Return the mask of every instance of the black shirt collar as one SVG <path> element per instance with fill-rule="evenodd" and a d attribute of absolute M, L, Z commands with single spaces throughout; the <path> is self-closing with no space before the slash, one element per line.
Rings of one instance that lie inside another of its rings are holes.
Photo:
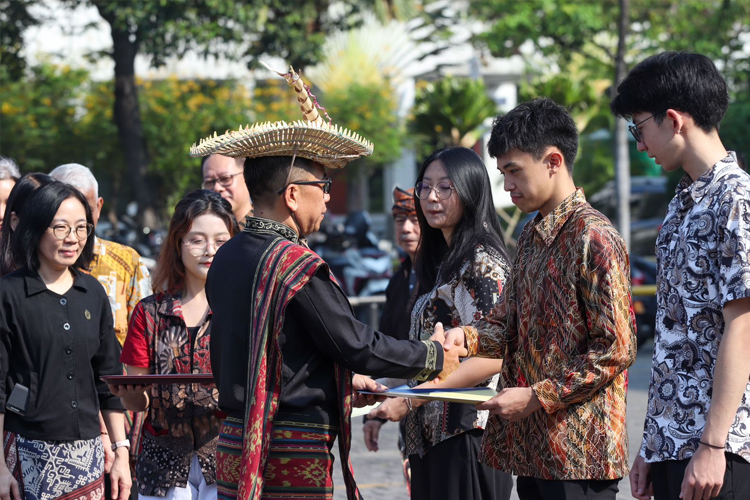
<path fill-rule="evenodd" d="M 36 269 L 25 268 L 23 269 L 27 296 L 29 296 L 49 290 Z M 73 268 L 70 268 L 74 276 L 73 287 L 85 292 L 90 291 L 89 284 L 83 277 L 82 273 L 78 270 Z"/>
<path fill-rule="evenodd" d="M 297 244 L 301 243 L 298 234 L 288 226 L 277 221 L 272 220 L 260 217 L 247 217 L 244 231 L 251 233 L 266 233 L 277 234 Z"/>

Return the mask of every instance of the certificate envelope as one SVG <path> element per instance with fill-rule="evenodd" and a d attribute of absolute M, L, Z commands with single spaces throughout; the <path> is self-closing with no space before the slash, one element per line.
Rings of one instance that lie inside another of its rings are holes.
<path fill-rule="evenodd" d="M 437 400 L 456 403 L 477 404 L 488 400 L 498 394 L 494 389 L 486 387 L 456 388 L 438 388 L 434 389 L 410 388 L 406 385 L 402 385 L 388 390 L 382 393 L 377 393 L 365 391 L 357 391 L 363 394 L 372 394 L 390 397 L 399 397 L 430 400 Z"/>

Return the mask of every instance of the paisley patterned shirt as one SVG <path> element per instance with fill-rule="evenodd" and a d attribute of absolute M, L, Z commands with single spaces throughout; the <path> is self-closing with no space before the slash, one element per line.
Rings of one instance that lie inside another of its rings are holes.
<path fill-rule="evenodd" d="M 165 496 L 169 488 L 175 486 L 186 487 L 193 454 L 197 455 L 206 483 L 213 484 L 216 480 L 216 450 L 221 421 L 218 413 L 218 391 L 215 387 L 196 384 L 166 384 L 152 386 L 148 415 L 143 427 L 142 448 L 136 466 L 139 494 L 153 496 Z M 159 293 L 145 298 L 135 307 L 120 361 L 127 365 L 150 368 L 152 374 L 212 373 L 209 353 L 211 316 L 210 311 L 192 339 L 183 317 L 180 297 L 166 293 Z"/>
<path fill-rule="evenodd" d="M 513 424 L 492 414 L 488 420 L 480 457 L 485 464 L 509 473 L 550 480 L 604 480 L 621 478 L 628 473 L 628 447 L 626 417 L 626 368 L 632 364 L 636 355 L 635 322 L 629 287 L 629 259 L 624 242 L 609 220 L 587 203 L 582 190 L 577 190 L 544 218 L 540 214 L 525 226 L 518 242 L 518 254 L 501 300 L 489 316 L 466 329 L 469 351 L 484 356 L 504 358 L 501 381 L 504 387 L 532 387 L 543 407 Z"/>
<path fill-rule="evenodd" d="M 416 302 L 412 311 L 410 335 L 411 340 L 427 340 L 433 332 L 437 322 L 442 322 L 446 329 L 470 323 L 487 315 L 498 300 L 510 270 L 509 262 L 494 248 L 477 245 L 473 262 L 464 261 L 459 273 L 446 282 L 435 286 L 432 291 L 421 296 Z M 406 455 L 417 453 L 421 455 L 444 440 L 474 428 L 484 428 L 489 415 L 489 411 L 477 411 L 474 405 L 433 401 L 425 404 L 406 417 Z M 487 386 L 496 389 L 500 375 L 495 375 L 477 386 Z M 413 380 L 408 385 L 415 386 L 421 382 Z"/>
<path fill-rule="evenodd" d="M 644 437 L 640 452 L 647 462 L 689 459 L 697 448 L 710 406 L 716 358 L 724 330 L 723 308 L 728 302 L 750 296 L 750 176 L 739 167 L 735 155 L 731 153 L 695 182 L 686 174 L 677 187 L 675 196 L 671 202 L 657 240 L 657 310 L 655 343 Z M 750 384 L 747 385 L 728 435 L 725 451 L 737 454 L 750 462 Z"/>

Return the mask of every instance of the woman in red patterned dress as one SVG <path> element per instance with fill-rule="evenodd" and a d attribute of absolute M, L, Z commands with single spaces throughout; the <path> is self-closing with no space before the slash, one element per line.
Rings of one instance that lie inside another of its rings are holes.
<path fill-rule="evenodd" d="M 196 190 L 178 203 L 152 280 L 155 293 L 139 302 L 131 318 L 121 360 L 132 375 L 211 373 L 209 350 L 211 314 L 205 295 L 205 284 L 209 268 L 218 249 L 239 230 L 229 203 L 216 194 L 206 190 Z M 221 420 L 217 414 L 218 392 L 215 387 L 198 384 L 164 384 L 112 387 L 113 392 L 120 396 L 125 407 L 133 411 L 148 411 L 136 467 L 139 499 L 216 499 L 215 453 Z"/>

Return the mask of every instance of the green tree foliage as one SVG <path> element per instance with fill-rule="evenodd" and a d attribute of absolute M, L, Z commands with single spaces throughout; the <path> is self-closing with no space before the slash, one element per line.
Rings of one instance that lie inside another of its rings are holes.
<path fill-rule="evenodd" d="M 21 55 L 24 42 L 24 31 L 29 27 L 39 24 L 39 20 L 30 14 L 29 10 L 38 0 L 0 0 L 0 66 L 6 70 L 2 77 L 17 80 L 22 77 L 26 64 Z"/>
<path fill-rule="evenodd" d="M 120 149 L 117 129 L 112 121 L 114 97 L 111 82 L 92 82 L 85 71 L 43 64 L 31 69 L 29 76 L 17 82 L 2 80 L 0 91 L 4 97 L 0 117 L 3 127 L 0 142 L 2 154 L 15 158 L 24 170 L 48 172 L 57 165 L 72 162 L 85 164 L 93 169 L 110 211 L 136 198 Z M 222 131 L 249 122 L 253 101 L 249 90 L 235 82 L 198 81 L 170 79 L 159 81 L 139 81 L 140 107 L 151 160 L 146 177 L 157 197 L 164 202 L 160 207 L 162 217 L 187 192 L 197 188 L 200 183 L 199 162 L 187 156 L 189 145 L 210 130 Z"/>
<path fill-rule="evenodd" d="M 438 148 L 454 146 L 472 147 L 485 131 L 483 125 L 486 119 L 496 116 L 498 106 L 487 94 L 486 87 L 482 81 L 453 77 L 447 77 L 434 82 L 420 84 L 417 91 L 411 125 L 411 129 L 418 143 L 420 152 L 423 156 Z"/>
<path fill-rule="evenodd" d="M 530 83 L 521 86 L 519 97 L 521 101 L 540 96 L 547 96 L 568 107 L 581 132 L 580 148 L 575 174 L 576 182 L 592 193 L 615 175 L 611 136 L 596 131 L 613 131 L 614 121 L 608 109 L 616 54 L 618 0 L 586 0 L 571 2 L 560 0 L 532 0 L 521 2 L 509 0 L 477 0 L 470 3 L 470 12 L 478 17 L 492 20 L 490 27 L 476 39 L 494 55 L 504 57 L 525 53 L 520 46 L 531 43 L 533 55 L 527 57 Z M 728 79 L 734 97 L 740 101 L 750 101 L 750 57 L 743 45 L 744 38 L 750 31 L 750 2 L 743 0 L 639 0 L 630 2 L 630 25 L 626 61 L 630 66 L 650 55 L 666 50 L 684 50 L 702 53 L 712 58 Z M 750 129 L 747 106 L 738 101 L 731 106 L 720 133 L 730 147 L 742 148 Z M 653 174 L 656 165 L 644 154 L 638 152 L 630 141 L 631 171 L 632 175 Z"/>
<path fill-rule="evenodd" d="M 339 91 L 325 94 L 325 107 L 335 123 L 342 125 L 370 140 L 375 144 L 373 155 L 357 163 L 373 167 L 380 167 L 399 158 L 401 154 L 403 128 L 399 122 L 396 112 L 397 105 L 390 87 L 373 84 L 363 84 L 353 83 L 344 87 Z"/>
<path fill-rule="evenodd" d="M 597 72 L 596 76 L 610 78 L 613 73 L 617 40 L 618 0 L 584 0 L 573 2 L 562 0 L 530 0 L 522 2 L 511 0 L 475 0 L 470 3 L 470 13 L 482 19 L 492 20 L 490 28 L 478 36 L 478 41 L 486 46 L 493 55 L 504 57 L 521 53 L 521 45 L 530 42 L 536 51 L 564 71 L 573 63 L 575 54 L 583 57 L 589 70 Z M 749 64 L 742 35 L 750 31 L 750 3 L 746 0 L 636 0 L 630 4 L 630 27 L 627 39 L 628 53 L 625 61 L 632 64 L 652 54 L 666 50 L 684 50 L 702 53 L 721 63 L 731 80 L 739 84 L 747 81 Z M 535 71 L 548 69 L 536 67 Z"/>
<path fill-rule="evenodd" d="M 731 104 L 723 121 L 719 132 L 722 140 L 727 149 L 734 150 L 744 158 L 746 170 L 750 172 L 750 168 L 747 163 L 750 159 L 750 142 L 748 142 L 748 130 L 750 127 L 750 99 L 745 100 L 736 101 Z"/>
<path fill-rule="evenodd" d="M 85 97 L 85 86 L 87 82 L 87 72 L 80 70 L 73 70 L 67 67 L 59 68 L 44 64 L 29 69 L 29 77 L 14 81 L 8 78 L 5 68 L 0 69 L 0 93 L 3 97 L 0 112 L 0 121 L 2 128 L 0 135 L 0 149 L 3 155 L 14 157 L 23 170 L 47 172 L 59 164 L 74 161 L 79 151 L 84 150 L 87 146 L 81 135 L 79 126 L 80 104 Z"/>

